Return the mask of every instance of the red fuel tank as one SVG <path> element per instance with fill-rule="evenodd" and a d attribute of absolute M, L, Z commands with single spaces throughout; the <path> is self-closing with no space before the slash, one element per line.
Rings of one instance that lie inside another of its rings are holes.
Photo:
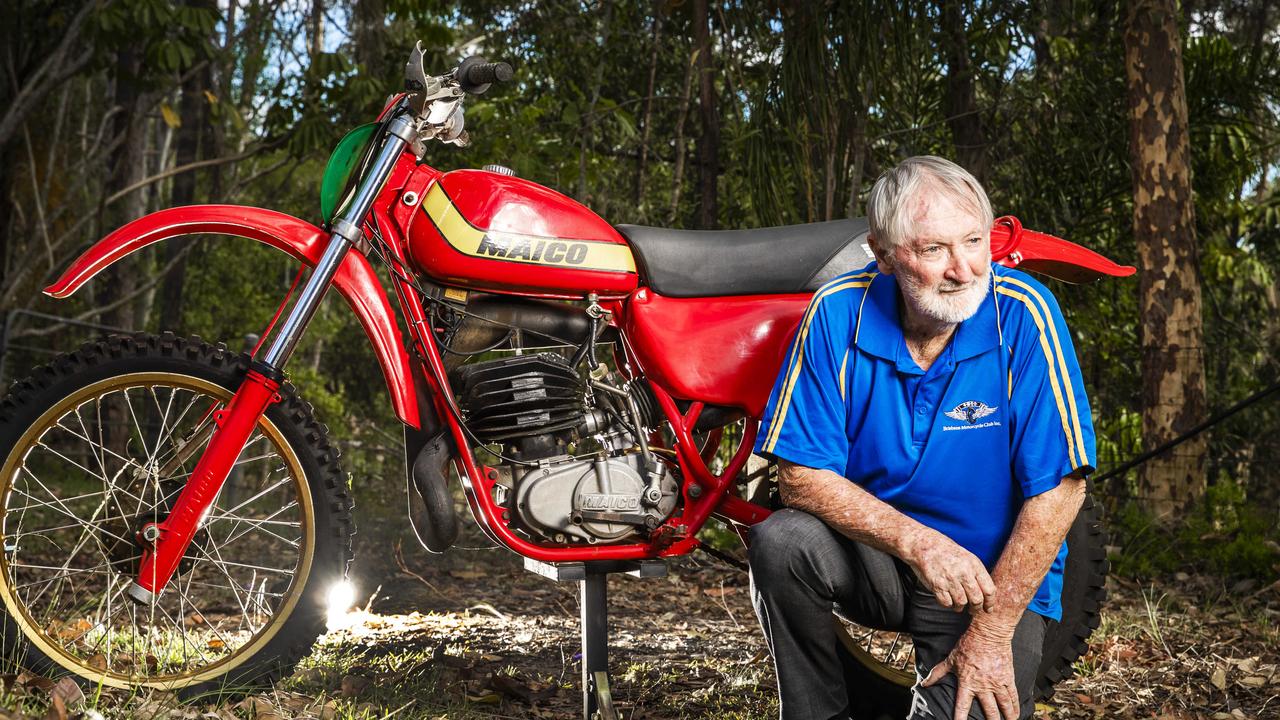
<path fill-rule="evenodd" d="M 527 180 L 482 170 L 458 170 L 446 173 L 428 187 L 419 215 L 409 226 L 409 256 L 422 272 L 445 283 L 484 290 L 521 291 L 561 297 L 581 297 L 591 292 L 606 296 L 622 296 L 637 288 L 636 264 L 626 240 L 609 224 L 586 207 L 557 192 Z"/>

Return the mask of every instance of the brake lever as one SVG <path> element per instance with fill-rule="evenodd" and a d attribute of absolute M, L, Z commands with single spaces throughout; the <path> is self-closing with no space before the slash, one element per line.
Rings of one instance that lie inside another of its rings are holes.
<path fill-rule="evenodd" d="M 466 93 L 454 77 L 454 72 L 439 76 L 430 76 L 426 74 L 424 66 L 424 54 L 420 40 L 416 44 L 405 66 L 405 89 L 408 95 L 409 106 L 415 116 L 423 117 L 432 103 L 438 100 L 459 98 Z"/>

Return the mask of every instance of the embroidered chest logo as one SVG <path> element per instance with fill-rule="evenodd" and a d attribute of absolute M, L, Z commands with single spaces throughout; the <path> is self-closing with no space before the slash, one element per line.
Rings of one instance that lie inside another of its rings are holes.
<path fill-rule="evenodd" d="M 944 431 L 957 430 L 965 430 L 999 426 L 1002 424 L 997 420 L 982 422 L 978 421 L 995 413 L 999 407 L 992 407 L 980 401 L 972 400 L 961 403 L 951 410 L 943 413 L 949 418 L 966 423 L 962 425 L 950 425 L 942 427 Z"/>

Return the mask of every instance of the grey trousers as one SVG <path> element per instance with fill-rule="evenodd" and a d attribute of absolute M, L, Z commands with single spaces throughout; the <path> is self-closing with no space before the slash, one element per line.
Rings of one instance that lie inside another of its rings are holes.
<path fill-rule="evenodd" d="M 901 560 L 844 537 L 813 516 L 794 509 L 782 509 L 751 529 L 749 557 L 753 603 L 775 662 L 783 720 L 824 720 L 848 717 L 851 694 L 862 689 L 845 686 L 841 655 L 846 653 L 833 629 L 832 611 L 864 626 L 910 634 L 915 645 L 917 678 L 909 720 L 952 720 L 957 683 L 953 673 L 927 689 L 919 683 L 945 657 L 968 626 L 970 614 L 944 609 Z M 1028 610 L 1015 630 L 1012 647 L 1021 718 L 1030 718 L 1034 710 L 1033 688 L 1043 646 L 1047 619 Z M 985 715 L 976 701 L 969 712 L 970 720 L 984 720 Z"/>

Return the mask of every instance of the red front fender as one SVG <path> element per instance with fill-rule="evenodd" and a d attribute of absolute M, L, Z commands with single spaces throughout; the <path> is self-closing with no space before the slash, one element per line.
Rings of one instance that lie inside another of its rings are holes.
<path fill-rule="evenodd" d="M 326 247 L 328 235 L 318 227 L 292 216 L 266 209 L 228 205 L 196 205 L 169 209 L 142 217 L 118 229 L 88 249 L 44 292 L 55 298 L 68 297 L 95 275 L 121 258 L 151 244 L 177 236 L 208 233 L 244 237 L 272 246 L 313 267 Z M 384 374 L 395 412 L 401 421 L 415 428 L 419 427 L 419 411 L 407 354 L 386 295 L 368 261 L 359 252 L 349 252 L 334 278 L 333 284 L 352 308 L 368 336 Z"/>

